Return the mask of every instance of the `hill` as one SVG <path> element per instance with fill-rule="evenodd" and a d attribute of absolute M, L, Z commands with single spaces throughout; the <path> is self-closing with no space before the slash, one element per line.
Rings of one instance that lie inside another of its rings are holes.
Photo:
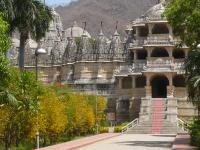
<path fill-rule="evenodd" d="M 73 22 L 76 21 L 78 22 L 79 26 L 83 26 L 82 22 L 86 21 L 87 23 L 87 30 L 93 35 L 97 35 L 98 32 L 100 27 L 100 22 L 103 21 L 104 27 L 104 33 L 109 37 L 114 33 L 116 21 L 119 21 L 119 32 L 124 35 L 124 30 L 126 25 L 131 21 L 140 16 L 149 8 L 157 3 L 158 0 L 79 0 L 73 2 L 68 5 L 64 6 L 60 6 L 56 7 L 56 10 L 61 16 L 63 23 L 65 29 L 71 26 L 72 26 Z"/>

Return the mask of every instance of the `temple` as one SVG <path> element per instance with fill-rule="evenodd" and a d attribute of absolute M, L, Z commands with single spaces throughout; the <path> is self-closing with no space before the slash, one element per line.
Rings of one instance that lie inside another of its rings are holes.
<path fill-rule="evenodd" d="M 79 27 L 75 21 L 71 27 L 66 30 L 63 29 L 61 19 L 58 13 L 53 10 L 55 16 L 47 33 L 45 38 L 38 44 L 31 39 L 27 42 L 25 64 L 26 69 L 33 70 L 35 66 L 35 61 L 34 50 L 40 46 L 47 50 L 47 55 L 39 57 L 40 80 L 46 83 L 58 82 L 69 85 L 76 92 L 82 92 L 88 94 L 95 94 L 106 97 L 108 101 L 108 113 L 114 113 L 116 117 L 115 121 L 118 123 L 138 119 L 142 126 L 149 124 L 152 128 L 155 123 L 163 124 L 163 133 L 167 132 L 164 127 L 170 127 L 172 132 L 177 132 L 177 122 L 189 120 L 198 113 L 193 105 L 187 101 L 187 91 L 185 86 L 184 69 L 184 61 L 187 56 L 188 49 L 184 44 L 180 47 L 178 47 L 181 41 L 179 38 L 174 35 L 174 30 L 163 15 L 165 8 L 165 1 L 162 1 L 151 8 L 139 18 L 127 25 L 126 31 L 127 37 L 123 39 L 118 31 L 118 21 L 113 33 L 112 38 L 108 38 L 104 35 L 103 28 L 103 23 L 101 23 L 100 30 L 96 38 L 92 38 L 88 32 L 86 22 L 83 28 Z M 9 50 L 8 55 L 14 65 L 17 65 L 17 50 L 19 46 L 19 40 L 13 36 L 12 43 L 12 48 Z M 131 131 L 134 133 L 141 133 L 139 129 Z M 143 127 L 144 133 L 150 133 L 150 128 L 145 131 Z M 157 120 L 153 119 L 156 115 Z"/>

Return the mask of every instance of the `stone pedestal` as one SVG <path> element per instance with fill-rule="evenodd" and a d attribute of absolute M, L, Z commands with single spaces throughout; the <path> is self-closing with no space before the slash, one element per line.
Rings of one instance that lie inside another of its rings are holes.
<path fill-rule="evenodd" d="M 178 109 L 177 104 L 178 106 L 177 101 L 175 98 L 168 98 L 166 104 L 166 109 L 167 107 L 166 114 L 167 118 L 166 119 L 171 122 L 176 123 L 177 121 L 177 117 L 178 111 L 177 107 Z"/>
<path fill-rule="evenodd" d="M 151 102 L 150 98 L 142 98 L 141 101 L 140 114 L 139 113 L 140 122 L 149 120 L 150 116 L 151 106 Z"/>

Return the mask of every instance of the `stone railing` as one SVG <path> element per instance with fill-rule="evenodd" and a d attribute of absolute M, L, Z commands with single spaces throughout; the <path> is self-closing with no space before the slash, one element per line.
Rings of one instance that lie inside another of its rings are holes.
<path fill-rule="evenodd" d="M 177 127 L 182 129 L 183 131 L 187 132 L 188 130 L 188 124 L 182 120 L 178 118 L 177 119 Z"/>
<path fill-rule="evenodd" d="M 185 59 L 175 59 L 174 62 L 174 69 L 177 70 L 181 70 L 179 69 L 184 70 L 185 66 Z"/>
<path fill-rule="evenodd" d="M 90 95 L 107 96 L 110 96 L 115 95 L 116 91 L 114 90 L 104 89 L 100 90 L 88 89 L 83 88 L 81 89 L 73 89 L 74 94 L 75 93 L 79 93 L 78 92 Z"/>
<path fill-rule="evenodd" d="M 146 45 L 155 45 L 153 44 L 162 45 L 171 45 L 172 44 L 172 40 L 170 40 L 169 35 L 170 34 L 153 34 L 149 36 L 148 36 L 144 43 Z"/>
<path fill-rule="evenodd" d="M 129 44 L 129 48 L 142 47 L 144 45 L 145 41 L 147 38 L 145 37 L 137 37 L 136 40 L 133 40 L 132 43 Z"/>
<path fill-rule="evenodd" d="M 124 133 L 128 131 L 128 130 L 137 126 L 138 126 L 139 122 L 139 119 L 138 118 L 134 120 L 122 128 L 122 133 Z"/>
<path fill-rule="evenodd" d="M 146 60 L 137 60 L 131 65 L 126 65 L 120 66 L 119 70 L 119 74 L 126 74 L 135 72 L 139 72 L 143 71 L 146 66 L 147 62 Z"/>
<path fill-rule="evenodd" d="M 147 63 L 147 69 L 154 69 L 159 70 L 166 69 L 170 69 L 170 70 L 174 68 L 174 62 L 172 58 L 166 57 L 150 57 L 152 58 L 148 58 Z"/>

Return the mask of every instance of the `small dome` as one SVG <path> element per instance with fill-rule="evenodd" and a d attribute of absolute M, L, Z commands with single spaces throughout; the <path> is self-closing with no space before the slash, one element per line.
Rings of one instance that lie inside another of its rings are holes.
<path fill-rule="evenodd" d="M 91 36 L 86 30 L 85 32 L 83 28 L 82 30 L 82 28 L 78 26 L 76 22 L 75 21 L 73 27 L 71 27 L 65 30 L 65 34 L 66 38 L 70 38 L 71 36 L 76 38 L 77 37 L 82 37 L 82 36 L 84 32 L 84 36 L 85 35 L 90 38 L 91 38 Z"/>
<path fill-rule="evenodd" d="M 27 43 L 31 49 L 36 49 L 38 46 L 37 42 L 32 39 L 28 39 Z"/>
<path fill-rule="evenodd" d="M 153 18 L 157 19 L 155 18 L 159 19 L 157 18 L 163 18 L 162 15 L 163 14 L 165 10 L 164 1 L 162 1 L 162 2 L 154 6 L 147 11 L 144 15 L 146 17 L 150 19 L 155 19 Z"/>
<path fill-rule="evenodd" d="M 15 47 L 19 47 L 20 43 L 20 40 L 16 38 L 12 38 L 12 45 Z"/>

